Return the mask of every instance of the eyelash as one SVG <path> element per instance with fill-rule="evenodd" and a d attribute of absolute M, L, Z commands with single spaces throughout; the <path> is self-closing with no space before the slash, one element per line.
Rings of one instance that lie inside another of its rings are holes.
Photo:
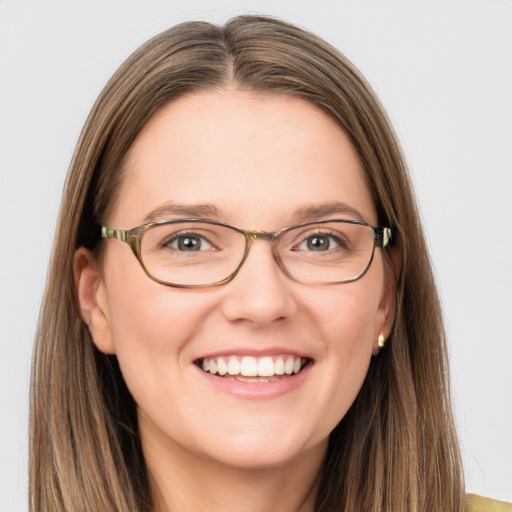
<path fill-rule="evenodd" d="M 315 237 L 321 238 L 323 237 L 327 238 L 331 242 L 333 240 L 337 247 L 333 248 L 329 247 L 330 250 L 337 248 L 342 247 L 347 245 L 346 241 L 343 240 L 339 233 L 325 232 L 315 232 L 305 235 L 301 235 L 301 241 L 293 246 L 297 250 L 302 244 L 306 243 L 311 239 Z"/>
<path fill-rule="evenodd" d="M 195 232 L 178 232 L 165 239 L 161 244 L 161 248 L 170 248 L 170 249 L 179 251 L 181 250 L 178 248 L 170 247 L 173 242 L 179 242 L 180 239 L 188 238 L 193 239 L 195 238 L 200 240 L 201 244 L 206 242 L 210 246 L 215 249 L 215 245 L 203 235 L 199 234 Z M 181 251 L 182 252 L 190 252 L 188 251 Z"/>

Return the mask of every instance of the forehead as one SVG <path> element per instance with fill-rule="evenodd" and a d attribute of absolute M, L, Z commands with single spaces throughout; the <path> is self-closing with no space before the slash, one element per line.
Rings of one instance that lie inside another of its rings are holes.
<path fill-rule="evenodd" d="M 334 120 L 313 104 L 289 95 L 267 95 L 230 90 L 217 92 L 202 92 L 187 95 L 164 106 L 152 117 L 137 137 L 126 157 L 121 188 L 109 222 L 117 227 L 132 227 L 143 222 L 151 212 L 166 204 L 195 205 L 212 205 L 222 220 L 250 229 L 278 229 L 287 223 L 298 209 L 321 203 L 342 202 L 359 211 L 362 217 L 371 222 L 375 222 L 375 212 L 358 157 L 347 137 Z"/>

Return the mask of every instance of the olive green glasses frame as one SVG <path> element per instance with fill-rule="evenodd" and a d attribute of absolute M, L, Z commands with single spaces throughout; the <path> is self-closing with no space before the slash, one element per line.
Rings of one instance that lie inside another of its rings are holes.
<path fill-rule="evenodd" d="M 148 223 L 129 230 L 101 228 L 101 238 L 106 239 L 115 239 L 128 244 L 147 275 L 153 280 L 163 285 L 181 288 L 202 288 L 226 284 L 236 276 L 247 257 L 253 242 L 261 239 L 271 243 L 273 256 L 278 266 L 291 279 L 306 284 L 342 284 L 358 280 L 367 272 L 373 260 L 375 248 L 384 248 L 391 242 L 391 228 L 371 225 L 363 221 L 342 219 L 322 220 L 294 225 L 275 232 L 247 231 L 219 221 L 208 219 L 187 218 Z"/>

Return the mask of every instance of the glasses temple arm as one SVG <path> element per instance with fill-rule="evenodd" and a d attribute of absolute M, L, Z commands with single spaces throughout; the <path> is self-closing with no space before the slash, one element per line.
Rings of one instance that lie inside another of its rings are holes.
<path fill-rule="evenodd" d="M 375 227 L 374 230 L 374 238 L 375 246 L 380 248 L 384 248 L 389 245 L 391 245 L 393 241 L 392 232 L 390 228 L 384 227 Z"/>
<path fill-rule="evenodd" d="M 128 242 L 128 235 L 127 231 L 123 230 L 106 228 L 105 226 L 102 226 L 101 231 L 101 237 L 104 239 L 116 239 L 122 242 Z"/>

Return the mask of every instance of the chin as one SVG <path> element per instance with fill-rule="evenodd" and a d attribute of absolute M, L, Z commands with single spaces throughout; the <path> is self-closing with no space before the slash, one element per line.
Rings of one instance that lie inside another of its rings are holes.
<path fill-rule="evenodd" d="M 208 456 L 212 461 L 216 461 L 224 465 L 241 470 L 261 470 L 277 468 L 289 465 L 306 458 L 319 456 L 323 460 L 327 445 L 327 438 L 315 442 L 308 436 L 291 436 L 289 431 L 284 433 L 282 428 L 272 429 L 263 426 L 256 430 L 248 431 L 247 429 L 239 435 L 230 435 L 215 443 L 215 448 L 209 447 Z"/>

